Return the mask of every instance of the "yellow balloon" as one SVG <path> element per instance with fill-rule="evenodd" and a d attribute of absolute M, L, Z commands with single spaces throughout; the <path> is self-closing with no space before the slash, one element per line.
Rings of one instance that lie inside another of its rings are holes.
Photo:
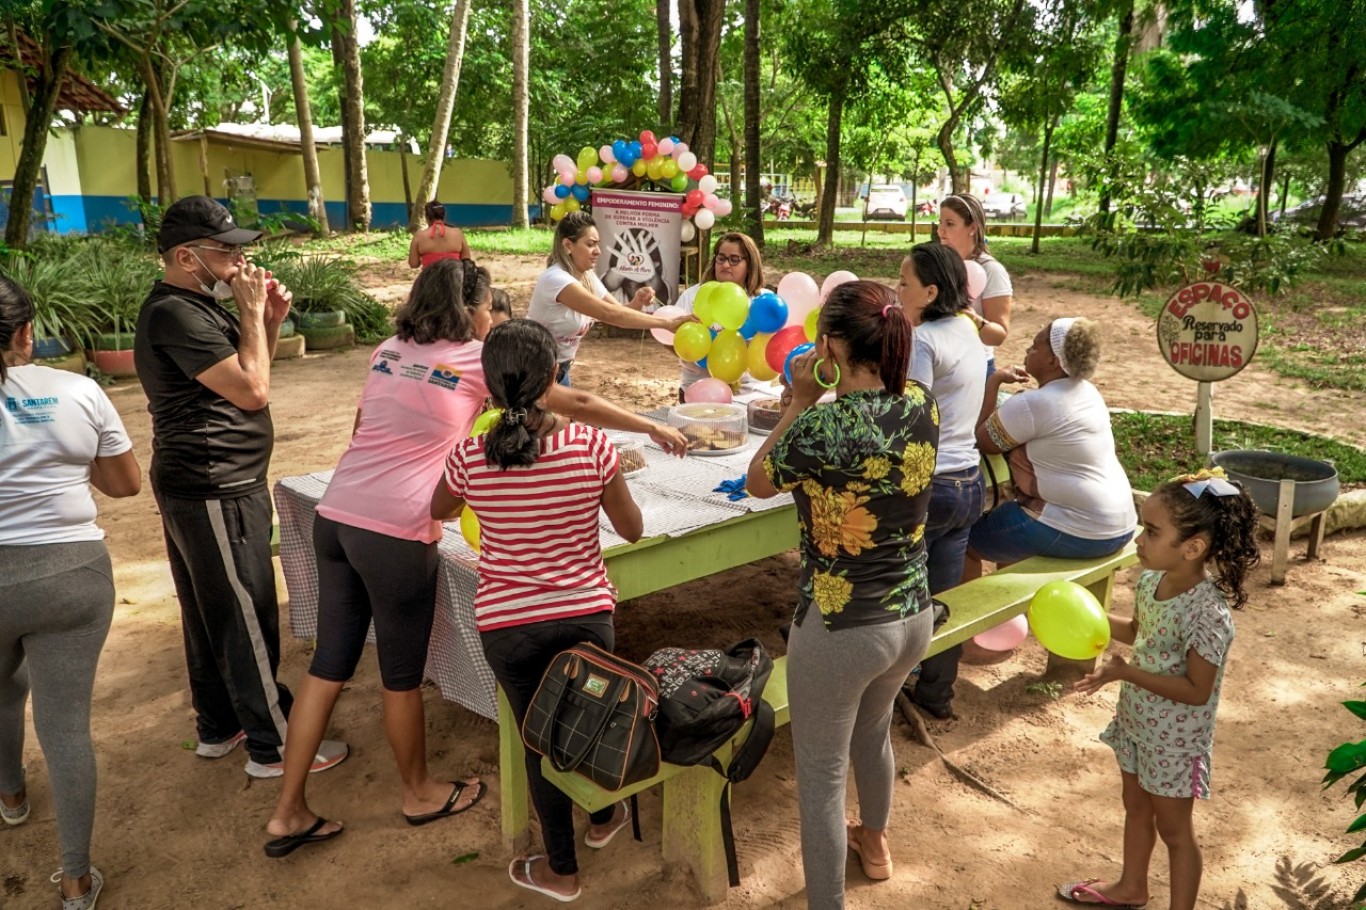
<path fill-rule="evenodd" d="M 667 179 L 671 179 L 679 173 L 678 165 L 675 160 L 670 157 L 664 159 L 660 168 L 662 176 Z"/>
<path fill-rule="evenodd" d="M 676 330 L 674 340 L 674 347 L 676 352 L 682 360 L 689 362 L 695 362 L 707 357 L 712 345 L 712 340 L 708 329 L 700 323 L 685 323 Z"/>
<path fill-rule="evenodd" d="M 662 178 L 662 162 L 653 159 L 647 166 L 647 173 L 650 179 L 657 181 Z"/>
<path fill-rule="evenodd" d="M 720 282 L 710 281 L 702 284 L 698 289 L 693 301 L 693 312 L 704 326 L 710 326 L 716 322 L 716 316 L 713 306 L 713 302 L 716 289 L 720 286 Z"/>
<path fill-rule="evenodd" d="M 459 524 L 462 535 L 469 546 L 476 553 L 480 553 L 481 533 L 480 524 L 476 515 L 472 508 L 467 503 L 460 513 Z"/>
<path fill-rule="evenodd" d="M 588 181 L 586 169 L 579 169 L 576 174 L 575 183 L 582 185 L 586 185 Z"/>
<path fill-rule="evenodd" d="M 736 382 L 744 373 L 747 366 L 747 352 L 744 339 L 737 331 L 722 331 L 712 341 L 710 350 L 707 356 L 709 375 L 728 383 Z"/>
<path fill-rule="evenodd" d="M 767 382 L 777 377 L 777 372 L 769 366 L 765 354 L 768 343 L 772 336 L 770 333 L 759 333 L 752 338 L 747 347 L 747 363 L 748 371 L 755 380 Z"/>
<path fill-rule="evenodd" d="M 637 159 L 631 167 L 631 172 L 637 177 L 641 177 L 647 175 L 648 166 L 644 159 Z"/>
<path fill-rule="evenodd" d="M 714 322 L 718 323 L 726 330 L 735 331 L 741 328 L 748 315 L 750 300 L 744 289 L 738 285 L 730 282 L 718 282 L 718 287 L 713 291 L 711 302 Z"/>
<path fill-rule="evenodd" d="M 577 199 L 571 196 L 564 200 L 563 204 L 565 207 L 565 211 L 570 213 L 580 211 L 581 209 L 581 204 Z"/>
<path fill-rule="evenodd" d="M 1033 597 L 1028 612 L 1028 619 L 1031 632 L 1048 651 L 1061 657 L 1076 660 L 1085 660 L 1097 657 L 1105 651 L 1110 639 L 1110 627 L 1106 612 L 1094 595 L 1081 585 L 1068 581 L 1054 581 L 1042 586 Z"/>
<path fill-rule="evenodd" d="M 501 417 L 502 413 L 501 409 L 493 408 L 482 413 L 474 422 L 470 433 L 470 437 L 478 437 L 486 434 Z"/>
<path fill-rule="evenodd" d="M 817 307 L 810 312 L 805 319 L 804 326 L 805 335 L 808 340 L 814 342 L 816 339 L 818 331 L 818 324 L 821 308 Z"/>
<path fill-rule="evenodd" d="M 552 220 L 557 221 L 563 219 L 568 212 L 566 207 L 566 203 L 562 201 L 557 203 L 550 207 L 550 216 Z"/>

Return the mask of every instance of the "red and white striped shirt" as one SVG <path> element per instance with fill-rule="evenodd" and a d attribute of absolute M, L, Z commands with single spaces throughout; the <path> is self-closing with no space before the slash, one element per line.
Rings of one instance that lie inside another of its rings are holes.
<path fill-rule="evenodd" d="M 580 424 L 573 424 L 542 440 L 536 463 L 504 470 L 486 460 L 482 436 L 457 442 L 447 460 L 444 477 L 450 492 L 473 509 L 480 522 L 479 580 L 474 605 L 477 626 L 481 632 L 523 624 L 581 616 L 614 609 L 617 592 L 608 579 L 601 554 L 599 520 L 603 490 L 618 470 L 618 452 L 600 429 Z"/>

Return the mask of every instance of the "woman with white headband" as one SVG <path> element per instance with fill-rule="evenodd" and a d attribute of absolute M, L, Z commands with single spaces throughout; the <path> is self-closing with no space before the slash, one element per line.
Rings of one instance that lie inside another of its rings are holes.
<path fill-rule="evenodd" d="M 980 575 L 982 559 L 1004 566 L 1037 555 L 1091 560 L 1119 551 L 1131 538 L 1136 521 L 1131 485 L 1116 455 L 1109 413 L 1101 394 L 1089 380 L 1100 362 L 1099 325 L 1085 318 L 1056 318 L 1036 335 L 1026 353 L 1023 367 L 1005 367 L 988 377 L 985 400 L 975 435 L 982 453 L 1007 455 L 1015 488 L 1015 499 L 989 512 L 971 528 L 964 580 Z M 994 408 L 1002 382 L 1025 382 L 1032 377 L 1039 388 L 1024 390 Z"/>

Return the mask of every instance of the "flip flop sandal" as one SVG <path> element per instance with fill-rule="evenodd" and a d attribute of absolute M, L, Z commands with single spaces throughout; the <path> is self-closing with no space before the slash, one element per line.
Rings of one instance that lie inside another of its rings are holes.
<path fill-rule="evenodd" d="M 557 892 L 536 883 L 531 872 L 532 866 L 535 861 L 545 858 L 543 854 L 524 858 L 514 859 L 507 870 L 511 880 L 515 885 L 541 894 L 561 903 L 571 902 L 581 897 L 582 887 L 578 888 L 571 894 L 565 894 Z M 520 864 L 525 880 L 518 878 L 515 873 Z"/>
<path fill-rule="evenodd" d="M 1111 907 L 1120 910 L 1143 910 L 1147 905 L 1136 905 L 1118 902 L 1104 895 L 1092 886 L 1102 880 L 1093 878 L 1064 884 L 1059 886 L 1058 893 L 1061 898 L 1067 901 L 1079 904 Z"/>
<path fill-rule="evenodd" d="M 442 809 L 435 812 L 413 816 L 405 815 L 405 819 L 409 825 L 420 826 L 444 818 L 460 814 L 471 808 L 481 800 L 487 791 L 487 785 L 480 780 L 477 784 L 477 790 L 473 799 L 466 805 L 458 809 L 455 808 L 462 794 L 469 785 L 462 781 L 455 781 L 453 790 Z"/>
<path fill-rule="evenodd" d="M 863 871 L 866 877 L 874 881 L 885 881 L 892 877 L 894 870 L 894 861 L 890 858 L 884 862 L 877 862 L 867 859 L 864 855 L 852 825 L 847 828 L 848 834 L 848 848 L 858 858 Z"/>
<path fill-rule="evenodd" d="M 344 827 L 325 834 L 316 833 L 329 822 L 324 818 L 318 817 L 314 824 L 306 830 L 295 834 L 287 835 L 269 841 L 264 847 L 264 851 L 267 856 L 273 858 L 283 858 L 301 846 L 318 843 L 334 838 L 344 832 Z"/>
<path fill-rule="evenodd" d="M 592 837 L 591 832 L 585 835 L 585 844 L 589 847 L 595 849 L 601 849 L 607 846 L 617 833 L 627 826 L 631 820 L 631 810 L 628 802 L 623 801 L 619 804 L 623 807 L 623 816 L 620 822 L 616 825 L 606 834 L 600 838 L 596 839 Z"/>

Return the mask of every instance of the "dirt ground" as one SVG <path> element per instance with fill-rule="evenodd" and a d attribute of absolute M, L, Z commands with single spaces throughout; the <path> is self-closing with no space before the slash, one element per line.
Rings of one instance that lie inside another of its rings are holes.
<path fill-rule="evenodd" d="M 100 502 L 117 576 L 119 603 L 96 683 L 93 725 L 101 778 L 93 857 L 108 879 L 102 908 L 444 907 L 545 908 L 549 901 L 510 885 L 500 836 L 496 726 L 427 690 L 429 745 L 436 774 L 481 773 L 492 787 L 488 798 L 466 816 L 412 829 L 401 821 L 396 773 L 380 725 L 378 671 L 368 656 L 334 715 L 331 735 L 351 743 L 351 760 L 309 782 L 314 809 L 348 824 L 339 841 L 272 861 L 260 851 L 278 784 L 247 779 L 240 752 L 221 762 L 200 761 L 184 746 L 195 737 L 175 603 L 153 500 L 147 491 L 136 499 Z M 1114 759 L 1096 737 L 1111 717 L 1117 687 L 1089 697 L 1028 692 L 1044 668 L 1045 654 L 1032 640 L 1004 664 L 964 667 L 955 720 L 929 724 L 944 753 L 1010 798 L 1014 808 L 959 783 L 899 718 L 891 733 L 900 774 L 890 834 L 898 873 L 889 883 L 871 884 L 850 865 L 848 907 L 946 910 L 1026 910 L 1053 906 L 1056 882 L 1117 872 L 1123 819 Z M 1366 679 L 1361 590 L 1366 590 L 1366 534 L 1329 537 L 1322 562 L 1307 565 L 1297 544 L 1287 587 L 1270 588 L 1267 567 L 1252 576 L 1252 602 L 1239 616 L 1216 742 L 1212 799 L 1196 808 L 1206 867 L 1201 907 L 1327 907 L 1295 901 L 1295 877 L 1277 863 L 1308 864 L 1345 900 L 1366 871 L 1325 865 L 1354 842 L 1342 832 L 1354 816 L 1340 789 L 1319 791 L 1322 762 L 1333 745 L 1361 735 L 1360 723 L 1339 706 Z M 624 605 L 618 614 L 619 649 L 637 658 L 662 645 L 723 645 L 753 633 L 780 649 L 775 630 L 790 611 L 795 561 L 789 553 Z M 1102 321 L 1108 348 L 1097 382 L 1111 406 L 1188 412 L 1196 387 L 1167 368 L 1157 353 L 1150 322 L 1129 305 L 1060 288 L 1043 276 L 1017 274 L 1014 331 L 998 357 L 1016 363 L 1032 335 L 1053 316 L 1085 315 Z M 733 796 L 743 884 L 726 895 L 727 908 L 804 908 L 791 739 L 784 728 L 763 765 Z M 272 401 L 277 437 L 271 480 L 332 467 L 345 447 L 368 352 L 358 349 L 276 364 Z M 660 794 L 642 795 L 645 843 L 619 839 L 602 852 L 581 850 L 585 907 L 699 906 L 688 875 L 664 868 L 658 851 Z M 1275 423 L 1366 444 L 1359 394 L 1317 391 L 1275 377 L 1254 366 L 1217 388 L 1216 415 Z M 0 831 L 0 909 L 54 907 L 48 875 L 59 863 L 45 763 L 30 726 L 26 747 L 33 815 L 25 826 Z M 575 383 L 637 409 L 666 404 L 675 390 L 676 359 L 651 339 L 591 337 L 575 367 Z M 135 381 L 109 390 L 147 468 L 151 437 L 144 396 Z M 539 263 L 530 257 L 491 257 L 494 275 L 524 310 Z M 369 282 L 387 299 L 401 299 L 411 275 L 394 265 L 368 269 Z M 280 677 L 295 685 L 306 671 L 310 643 L 286 638 Z M 1153 864 L 1151 907 L 1166 907 L 1166 860 L 1160 851 Z M 1132 606 L 1132 571 L 1118 584 L 1117 609 Z"/>

